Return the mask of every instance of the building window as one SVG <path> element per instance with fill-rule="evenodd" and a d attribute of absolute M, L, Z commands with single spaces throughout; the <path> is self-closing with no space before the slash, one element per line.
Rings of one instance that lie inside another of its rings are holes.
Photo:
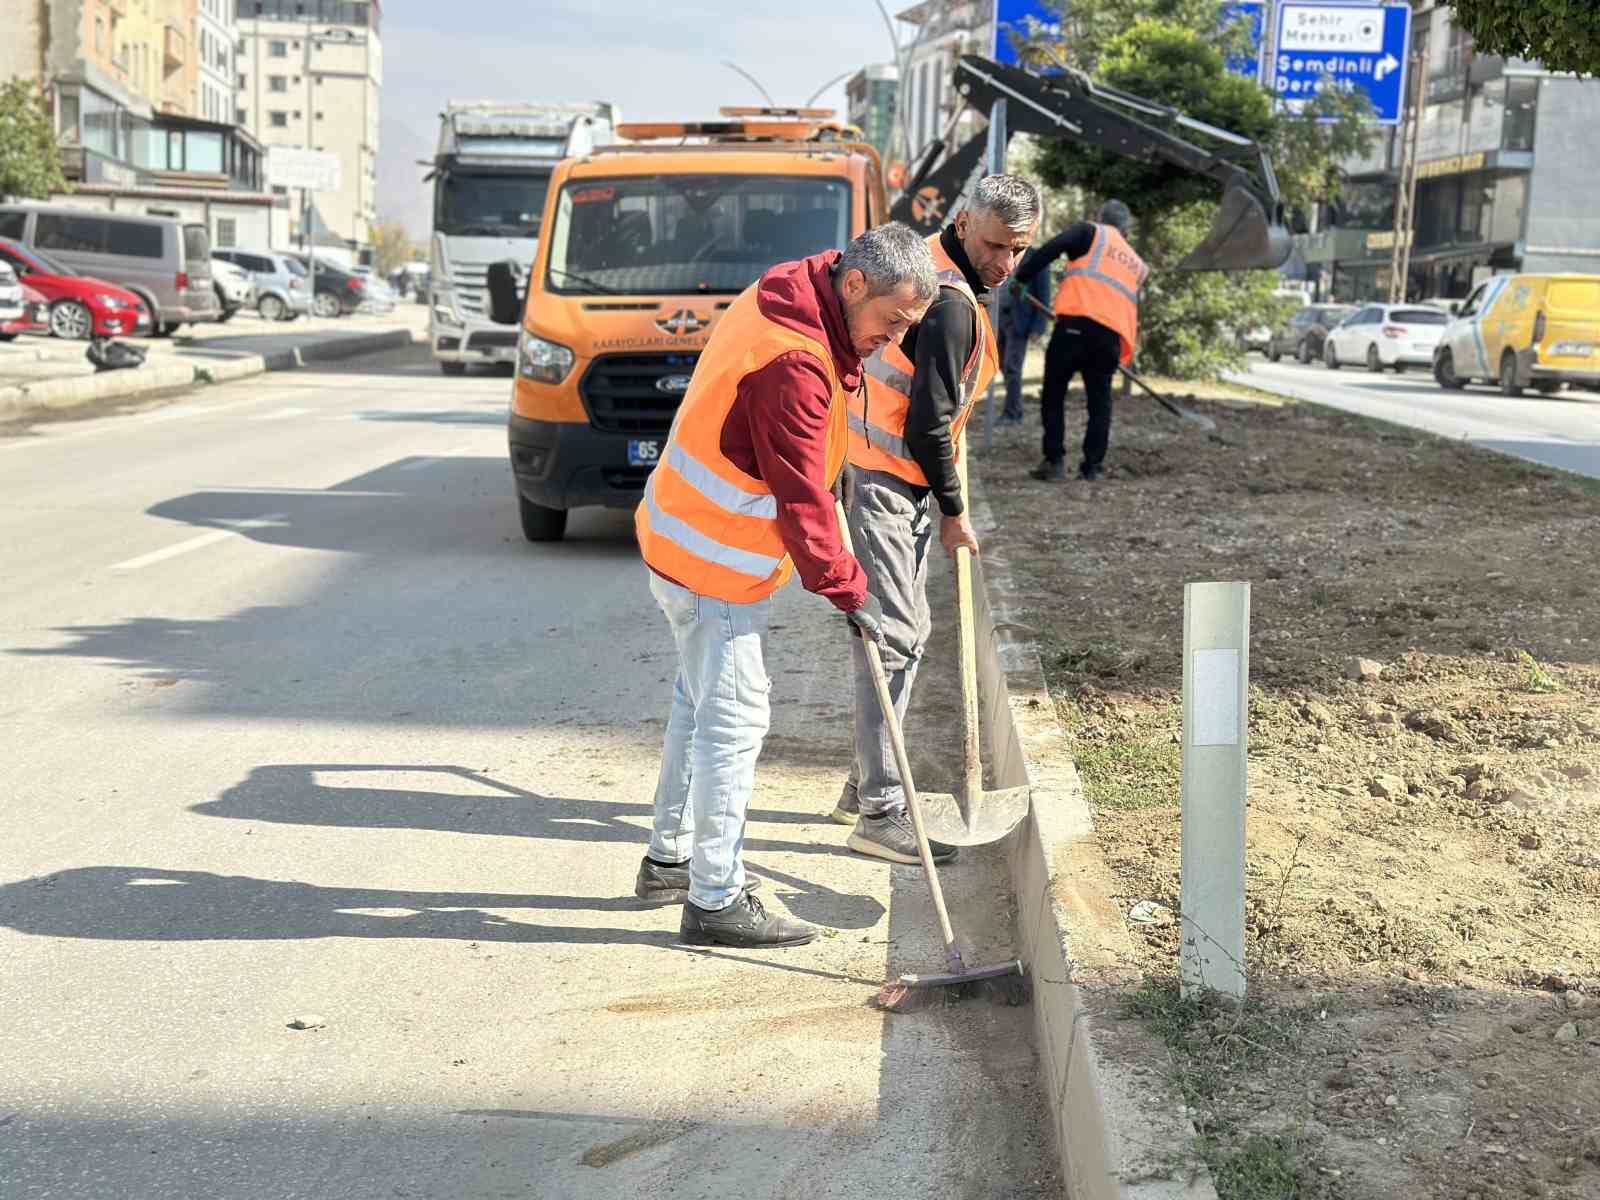
<path fill-rule="evenodd" d="M 97 16 L 95 19 L 95 48 L 96 52 L 103 55 L 105 52 L 105 27 L 104 18 Z"/>
<path fill-rule="evenodd" d="M 248 114 L 246 109 L 239 107 L 236 111 L 236 123 L 244 127 L 248 122 Z"/>
<path fill-rule="evenodd" d="M 281 111 L 273 111 L 269 113 L 269 123 L 271 127 L 278 128 L 286 128 L 288 123 L 288 118 L 287 114 Z"/>
<path fill-rule="evenodd" d="M 236 219 L 230 218 L 218 218 L 216 224 L 216 232 L 215 245 L 219 248 L 231 248 L 236 245 L 237 229 Z"/>
<path fill-rule="evenodd" d="M 1503 148 L 1509 151 L 1530 151 L 1534 150 L 1535 118 L 1539 87 L 1538 79 L 1510 79 L 1506 87 L 1506 104 Z"/>
<path fill-rule="evenodd" d="M 241 91 L 247 88 L 247 80 L 245 74 L 239 73 L 237 76 L 237 86 Z"/>
<path fill-rule="evenodd" d="M 288 82 L 286 77 L 282 76 L 270 76 L 268 80 L 269 88 L 269 92 L 274 93 L 286 93 L 288 89 Z"/>
<path fill-rule="evenodd" d="M 322 111 L 315 111 L 315 119 L 320 121 L 324 119 L 324 115 Z"/>
<path fill-rule="evenodd" d="M 268 57 L 283 58 L 287 57 L 287 45 L 284 41 L 278 40 L 273 40 L 268 42 Z"/>

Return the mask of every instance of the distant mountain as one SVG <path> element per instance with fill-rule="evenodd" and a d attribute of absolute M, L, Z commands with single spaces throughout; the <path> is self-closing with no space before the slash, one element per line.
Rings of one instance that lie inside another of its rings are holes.
<path fill-rule="evenodd" d="M 377 167 L 377 212 L 380 220 L 394 219 L 401 222 L 414 239 L 426 246 L 431 230 L 431 185 L 421 182 L 428 168 L 417 165 L 418 160 L 431 159 L 434 146 L 433 132 L 422 133 L 387 114 L 380 118 L 380 149 Z"/>

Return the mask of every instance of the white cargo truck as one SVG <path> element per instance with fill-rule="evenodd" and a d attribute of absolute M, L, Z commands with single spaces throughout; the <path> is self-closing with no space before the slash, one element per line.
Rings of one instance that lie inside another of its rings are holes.
<path fill-rule="evenodd" d="M 430 345 L 444 375 L 462 375 L 470 363 L 514 363 L 518 328 L 491 321 L 484 277 L 490 264 L 510 259 L 526 268 L 533 261 L 551 171 L 561 159 L 588 154 L 597 146 L 611 144 L 618 114 L 614 106 L 605 102 L 558 104 L 450 101 L 441 115 L 440 135 L 430 177 L 434 186 L 431 250 Z"/>

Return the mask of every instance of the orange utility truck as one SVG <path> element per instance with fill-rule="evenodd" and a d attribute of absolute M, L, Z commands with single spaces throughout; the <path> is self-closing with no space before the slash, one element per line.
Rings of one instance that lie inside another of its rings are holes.
<path fill-rule="evenodd" d="M 551 177 L 541 233 L 519 312 L 511 264 L 501 264 L 496 319 L 518 324 L 515 375 L 508 434 L 522 528 L 530 542 L 563 538 L 569 509 L 586 506 L 634 507 L 660 454 L 700 352 L 732 299 L 776 263 L 842 247 L 857 234 L 889 218 L 879 158 L 853 128 L 833 123 L 831 111 L 816 109 L 723 109 L 719 122 L 621 124 L 616 132 L 628 142 L 559 162 Z"/>

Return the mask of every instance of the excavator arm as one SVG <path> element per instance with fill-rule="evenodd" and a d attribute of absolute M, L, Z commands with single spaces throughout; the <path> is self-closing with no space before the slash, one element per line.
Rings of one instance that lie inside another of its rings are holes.
<path fill-rule="evenodd" d="M 1006 100 L 1006 135 L 1019 131 L 1044 137 L 1069 139 L 1147 162 L 1163 162 L 1212 179 L 1222 187 L 1222 201 L 1207 237 L 1177 266 L 1179 270 L 1243 270 L 1276 268 L 1286 260 L 1292 247 L 1276 179 L 1265 151 L 1251 140 L 1186 116 L 1178 110 L 1096 83 L 1078 71 L 1044 77 L 969 54 L 957 64 L 955 86 L 970 106 L 988 114 L 997 100 Z M 978 174 L 986 135 L 981 133 L 943 160 L 944 140 L 937 141 L 922 158 L 917 173 L 890 214 L 892 218 L 932 233 Z M 1192 131 L 1225 149 L 1212 150 L 1171 133 L 1153 121 Z"/>

